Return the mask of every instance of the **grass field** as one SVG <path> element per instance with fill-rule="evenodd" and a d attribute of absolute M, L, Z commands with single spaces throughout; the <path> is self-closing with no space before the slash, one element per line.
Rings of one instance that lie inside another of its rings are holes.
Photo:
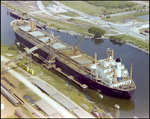
<path fill-rule="evenodd" d="M 80 15 L 74 12 L 70 11 L 69 12 L 59 13 L 57 14 L 64 15 L 74 17 L 80 17 Z"/>
<path fill-rule="evenodd" d="M 122 38 L 123 41 L 125 41 L 125 43 L 132 43 L 134 45 L 139 46 L 137 47 L 142 48 L 146 50 L 149 50 L 149 43 L 147 42 L 134 37 L 125 35 L 116 35 L 116 37 L 118 37 Z"/>
<path fill-rule="evenodd" d="M 126 10 L 126 9 L 130 9 L 128 8 L 121 9 L 117 8 L 112 8 L 107 10 L 105 7 L 101 6 L 97 7 L 99 6 L 95 6 L 88 3 L 84 1 L 58 1 L 61 3 L 67 6 L 80 11 L 93 16 L 101 16 L 105 9 L 106 10 L 108 11 L 106 12 L 119 13 L 127 11 Z M 131 9 L 135 8 L 133 7 L 129 8 Z M 136 7 L 138 6 L 139 8 L 139 3 Z"/>
<path fill-rule="evenodd" d="M 45 7 L 49 5 L 55 5 L 57 4 L 52 1 L 42 1 L 42 3 Z"/>
<path fill-rule="evenodd" d="M 148 21 L 146 20 L 141 19 L 136 17 L 138 16 L 145 15 L 149 14 L 149 11 L 142 11 L 144 12 L 139 12 L 127 14 L 115 16 L 108 18 L 100 18 L 103 20 L 116 23 L 117 22 L 124 23 L 124 21 L 122 20 L 127 19 L 131 19 L 136 20 L 142 22 Z"/>

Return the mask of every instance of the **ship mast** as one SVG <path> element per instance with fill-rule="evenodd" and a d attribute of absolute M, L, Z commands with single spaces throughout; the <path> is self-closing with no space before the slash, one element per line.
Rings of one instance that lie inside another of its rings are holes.
<path fill-rule="evenodd" d="M 109 63 L 109 52 L 112 50 L 108 49 L 107 50 L 108 61 Z"/>
<path fill-rule="evenodd" d="M 97 54 L 95 52 L 95 65 L 97 62 Z"/>
<path fill-rule="evenodd" d="M 130 74 L 130 79 L 132 79 L 132 64 L 131 62 Z"/>
<path fill-rule="evenodd" d="M 112 60 L 114 56 L 114 50 L 112 48 Z"/>

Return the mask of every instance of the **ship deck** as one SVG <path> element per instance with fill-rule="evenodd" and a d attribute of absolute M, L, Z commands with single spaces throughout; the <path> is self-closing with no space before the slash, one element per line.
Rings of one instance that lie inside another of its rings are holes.
<path fill-rule="evenodd" d="M 92 64 L 94 64 L 95 59 L 92 57 L 88 55 L 84 52 L 80 50 L 77 50 L 77 52 L 75 52 L 74 47 L 69 45 L 61 40 L 55 37 L 52 37 L 52 35 L 43 30 L 37 28 L 33 30 L 32 32 L 29 24 L 25 26 L 18 26 L 21 24 L 17 24 L 19 25 L 13 26 L 14 31 L 21 36 L 25 38 L 24 39 L 31 43 L 31 44 L 36 45 L 41 43 L 46 42 L 50 39 L 51 40 L 51 44 L 50 45 L 46 45 L 43 47 L 39 49 L 41 49 L 47 53 L 49 54 L 51 51 L 53 54 L 53 56 L 56 56 L 58 60 L 62 62 L 64 64 L 71 68 L 75 71 L 78 72 L 83 75 L 91 74 L 89 67 Z M 106 87 L 108 86 L 101 82 L 104 79 L 101 79 L 97 82 L 99 83 L 106 86 Z M 123 89 L 117 88 L 121 90 Z M 97 78 L 96 80 L 98 80 Z M 45 60 L 46 62 L 46 59 Z"/>
<path fill-rule="evenodd" d="M 65 63 L 67 63 L 68 66 L 71 67 L 77 71 L 83 74 L 84 75 L 90 73 L 88 69 L 90 64 L 93 64 L 95 59 L 87 54 L 80 50 L 79 49 L 75 55 L 74 51 L 74 47 L 67 44 L 59 39 L 55 37 L 55 42 L 51 44 L 51 52 L 54 52 L 56 56 L 59 56 L 59 60 L 60 60 Z M 31 29 L 32 28 L 28 25 L 24 26 L 16 26 L 16 29 L 15 27 L 14 31 L 21 36 L 23 36 L 26 40 L 35 45 L 48 41 L 51 38 L 47 36 L 51 35 L 46 32 L 46 31 L 38 29 L 37 27 L 35 31 L 30 31 Z M 45 46 L 41 48 L 41 49 L 46 52 L 49 53 L 49 46 Z M 83 66 L 85 67 L 87 68 L 83 68 Z"/>

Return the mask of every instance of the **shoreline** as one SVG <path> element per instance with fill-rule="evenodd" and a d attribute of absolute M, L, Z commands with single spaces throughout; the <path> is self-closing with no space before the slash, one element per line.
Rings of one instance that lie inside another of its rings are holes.
<path fill-rule="evenodd" d="M 141 51 L 149 55 L 149 49 L 148 51 L 142 48 L 137 47 L 139 46 L 134 45 L 131 43 L 122 43 L 120 44 L 125 44 L 139 50 L 140 51 Z M 58 30 L 58 32 L 67 33 L 73 36 L 73 35 L 77 36 L 75 35 L 80 36 L 82 35 L 79 33 L 75 33 L 77 32 L 71 31 L 72 30 L 67 31 L 63 29 L 59 29 L 61 30 Z M 109 39 L 110 41 L 109 37 L 104 37 L 101 39 Z M 91 38 L 89 36 L 85 36 L 85 38 Z M 57 28 L 52 28 L 53 30 L 57 30 Z M 99 40 L 98 38 L 97 40 Z M 117 41 L 116 43 L 118 43 Z"/>
<path fill-rule="evenodd" d="M 140 48 L 137 46 L 130 43 L 124 43 L 127 45 L 139 50 L 140 51 L 144 52 L 149 55 L 149 49 L 148 51 L 144 49 Z"/>
<path fill-rule="evenodd" d="M 67 31 L 63 29 L 59 29 L 59 31 L 57 28 L 53 27 L 50 27 L 54 30 L 58 30 L 56 31 L 69 34 L 73 36 L 73 35 L 76 36 L 80 36 L 83 35 L 74 31 L 70 30 Z M 139 50 L 140 51 L 145 52 L 143 53 L 149 54 L 149 49 L 148 51 L 142 48 L 140 48 L 137 46 L 130 43 L 124 43 L 127 45 Z M 14 9 L 8 8 L 3 4 L 0 5 L 2 6 L 9 10 L 13 10 Z M 86 35 L 85 37 L 86 39 L 89 38 L 91 39 L 92 37 Z M 109 39 L 109 37 L 103 37 L 104 40 L 106 38 Z M 45 23 L 41 22 L 37 21 L 40 23 L 44 24 Z M 49 28 L 47 25 L 46 28 Z M 31 18 L 35 20 L 37 19 Z"/>

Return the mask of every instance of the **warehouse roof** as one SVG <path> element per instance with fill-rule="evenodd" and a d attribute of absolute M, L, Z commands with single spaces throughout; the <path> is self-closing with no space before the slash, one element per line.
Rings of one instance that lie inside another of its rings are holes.
<path fill-rule="evenodd" d="M 47 103 L 43 100 L 41 100 L 34 103 L 36 104 L 36 105 L 48 115 L 50 116 L 53 115 L 60 113 L 58 112 Z"/>

